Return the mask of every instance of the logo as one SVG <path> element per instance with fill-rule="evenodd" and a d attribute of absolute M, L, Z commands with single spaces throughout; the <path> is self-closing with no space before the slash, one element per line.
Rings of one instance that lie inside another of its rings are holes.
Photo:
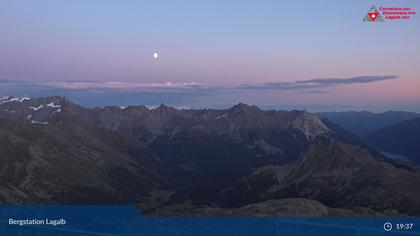
<path fill-rule="evenodd" d="M 363 19 L 363 21 L 372 22 L 383 22 L 384 20 L 381 14 L 374 5 L 373 5 L 367 14 Z"/>
<path fill-rule="evenodd" d="M 409 20 L 415 16 L 416 12 L 413 8 L 409 7 L 397 7 L 399 6 L 385 7 L 381 6 L 377 9 L 374 4 L 363 19 L 364 22 L 381 22 L 386 21 L 405 20 Z"/>

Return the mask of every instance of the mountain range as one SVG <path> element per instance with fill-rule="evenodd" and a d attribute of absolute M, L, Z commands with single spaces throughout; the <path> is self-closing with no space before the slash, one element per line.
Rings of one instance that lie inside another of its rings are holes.
<path fill-rule="evenodd" d="M 394 125 L 380 129 L 370 134 L 366 138 L 366 142 L 372 146 L 376 147 L 381 150 L 391 153 L 398 154 L 408 158 L 412 162 L 417 165 L 420 165 L 420 147 L 419 143 L 420 137 L 420 118 L 413 118 L 415 119 L 406 120 Z"/>
<path fill-rule="evenodd" d="M 382 156 L 362 140 L 330 121 L 320 119 L 317 115 L 304 111 L 292 111 L 262 110 L 257 107 L 240 103 L 228 109 L 177 109 L 163 105 L 151 110 L 145 106 L 86 108 L 75 104 L 63 97 L 17 98 L 7 96 L 0 98 L 0 157 L 3 161 L 0 165 L 0 201 L 6 203 L 135 203 L 144 213 L 162 215 L 353 215 L 397 215 L 401 214 L 420 215 L 420 174 L 416 171 L 384 160 Z"/>
<path fill-rule="evenodd" d="M 331 121 L 338 125 L 359 139 L 372 148 L 375 149 L 387 158 L 408 165 L 418 167 L 420 163 L 418 139 L 420 134 L 419 123 L 420 114 L 411 112 L 395 111 L 382 112 L 384 113 L 360 112 L 340 112 L 318 113 L 317 115 L 322 118 L 326 122 Z"/>
<path fill-rule="evenodd" d="M 345 129 L 358 136 L 364 136 L 379 130 L 380 129 L 395 125 L 403 121 L 412 119 L 420 117 L 420 114 L 412 112 L 396 111 L 389 111 L 381 113 L 375 113 L 367 111 L 347 111 L 345 112 L 325 112 L 317 113 L 317 116 L 321 118 L 325 118 L 339 125 Z"/>

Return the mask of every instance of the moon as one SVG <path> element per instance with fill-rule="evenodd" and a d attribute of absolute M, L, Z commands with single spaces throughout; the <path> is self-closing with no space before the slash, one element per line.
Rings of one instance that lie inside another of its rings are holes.
<path fill-rule="evenodd" d="M 156 51 L 154 54 L 153 52 L 153 58 L 156 59 L 160 56 L 159 55 Z"/>

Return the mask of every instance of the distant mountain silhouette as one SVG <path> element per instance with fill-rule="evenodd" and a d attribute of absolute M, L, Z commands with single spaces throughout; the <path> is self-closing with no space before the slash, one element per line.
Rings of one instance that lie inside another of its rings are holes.
<path fill-rule="evenodd" d="M 366 139 L 368 143 L 377 148 L 383 151 L 402 155 L 408 157 L 412 162 L 416 164 L 420 164 L 420 147 L 419 143 L 420 137 L 420 118 L 414 118 L 416 119 L 407 120 L 399 123 L 395 125 L 384 128 L 374 132 L 368 135 Z"/>
<path fill-rule="evenodd" d="M 332 112 L 316 113 L 321 118 L 326 118 L 337 124 L 347 130 L 360 137 L 361 137 L 385 127 L 394 125 L 402 121 L 412 119 L 420 116 L 420 114 L 411 112 L 394 111 L 390 111 L 381 113 L 375 113 L 364 111 L 349 111 L 347 112 Z"/>

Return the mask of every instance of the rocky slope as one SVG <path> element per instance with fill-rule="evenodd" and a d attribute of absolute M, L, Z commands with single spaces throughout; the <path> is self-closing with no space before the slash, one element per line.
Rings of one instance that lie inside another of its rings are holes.
<path fill-rule="evenodd" d="M 0 202 L 12 203 L 134 203 L 139 205 L 144 212 L 152 214 L 267 215 L 335 215 L 420 214 L 419 172 L 388 162 L 356 137 L 329 122 L 323 122 L 316 115 L 303 111 L 264 111 L 255 106 L 249 106 L 241 103 L 229 109 L 180 110 L 162 105 L 152 110 L 142 105 L 123 108 L 113 106 L 89 109 L 79 106 L 62 97 L 32 98 L 2 97 L 0 101 L 0 157 Z"/>
<path fill-rule="evenodd" d="M 0 118 L 0 202 L 5 203 L 109 203 L 135 203 L 147 209 L 146 203 L 153 191 L 165 189 L 166 183 L 163 177 L 159 174 L 160 160 L 141 143 L 134 138 L 126 137 L 114 132 L 94 127 L 90 125 L 66 120 L 53 124 L 46 125 L 38 124 L 24 124 Z"/>
<path fill-rule="evenodd" d="M 275 199 L 249 204 L 235 208 L 226 208 L 203 206 L 199 206 L 184 204 L 172 205 L 153 210 L 153 211 L 148 214 L 163 216 L 198 216 L 196 215 L 205 216 L 259 216 L 263 217 L 278 216 L 329 216 L 397 216 L 402 215 L 397 212 L 392 210 L 388 211 L 378 212 L 365 207 L 356 207 L 352 209 L 332 208 L 323 204 L 318 201 L 304 198 L 285 198 L 283 199 Z"/>
<path fill-rule="evenodd" d="M 347 144 L 331 139 L 320 138 L 296 162 L 281 166 L 267 166 L 258 169 L 241 181 L 238 185 L 228 188 L 221 192 L 221 200 L 235 203 L 239 205 L 248 204 L 269 199 L 300 198 L 314 199 L 330 207 L 350 209 L 365 208 L 380 212 L 398 212 L 404 214 L 420 214 L 420 173 L 398 168 L 388 163 L 376 160 L 368 151 L 357 146 Z"/>

